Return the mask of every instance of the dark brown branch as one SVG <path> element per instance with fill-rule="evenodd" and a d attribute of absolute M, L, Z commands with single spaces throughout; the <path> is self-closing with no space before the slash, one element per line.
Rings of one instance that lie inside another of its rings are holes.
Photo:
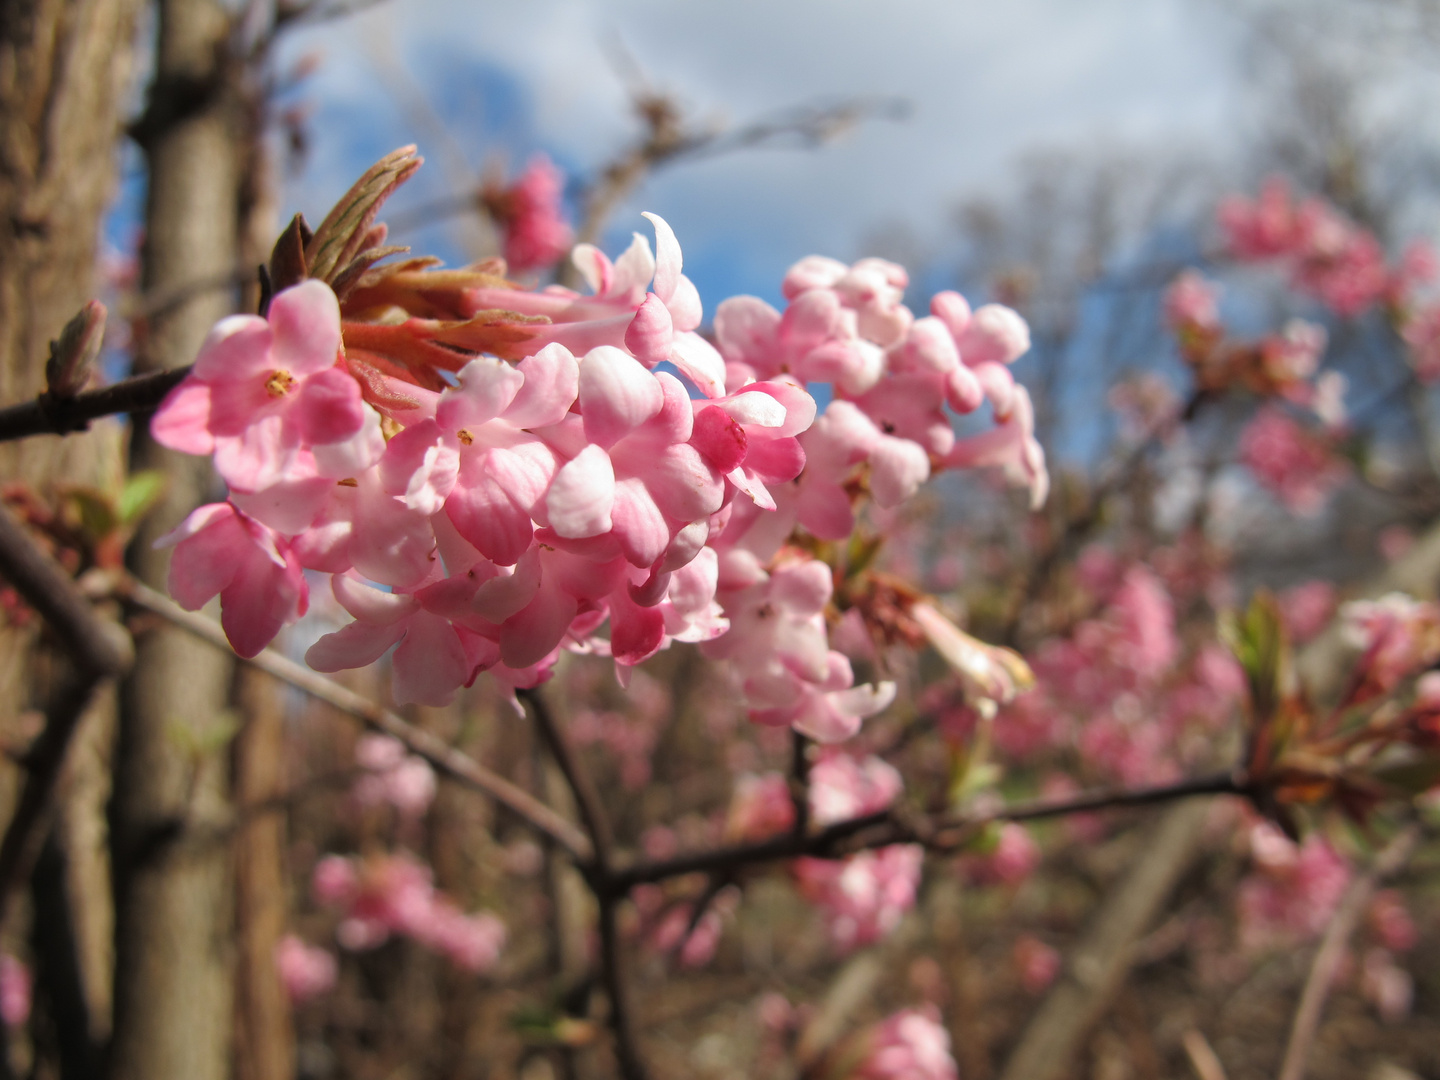
<path fill-rule="evenodd" d="M 521 788 L 480 765 L 474 759 L 435 736 L 404 721 L 401 716 L 268 648 L 253 657 L 240 660 L 277 678 L 395 738 L 442 773 L 504 805 L 534 829 L 554 840 L 578 861 L 587 862 L 594 856 L 590 841 L 570 822 Z M 222 649 L 231 649 L 221 627 L 204 615 L 184 611 L 172 601 L 140 583 L 128 580 L 117 590 L 127 602 L 163 618 Z"/>
<path fill-rule="evenodd" d="M 803 835 L 808 831 L 810 822 L 809 803 L 810 763 L 809 759 L 810 739 L 799 731 L 792 731 L 792 758 L 790 784 L 790 793 L 794 815 L 793 831 L 798 835 Z"/>
<path fill-rule="evenodd" d="M 53 794 L 71 738 L 94 695 L 104 681 L 123 674 L 133 661 L 133 649 L 124 631 L 98 614 L 67 572 L 30 537 L 22 524 L 6 509 L 0 505 L 0 573 L 43 618 L 77 670 L 71 682 L 48 711 L 44 728 L 26 755 L 27 774 L 17 805 L 0 845 L 0 923 L 19 885 L 28 877 L 45 838 Z"/>
<path fill-rule="evenodd" d="M 987 825 L 999 821 L 1030 821 L 1079 813 L 1152 805 L 1188 797 L 1217 794 L 1247 795 L 1248 785 L 1228 771 L 1148 788 L 1092 791 L 1068 798 L 1021 803 L 980 814 L 913 817 L 892 809 L 841 821 L 804 835 L 787 833 L 762 841 L 729 846 L 616 868 L 608 880 L 613 889 L 622 893 L 637 885 L 700 872 L 732 872 L 744 866 L 804 856 L 833 859 L 860 850 L 900 843 L 922 843 L 934 851 L 954 851 Z"/>
<path fill-rule="evenodd" d="M 595 852 L 593 861 L 582 869 L 599 905 L 598 919 L 601 949 L 600 976 L 610 1003 L 609 1023 L 614 1035 L 616 1059 L 621 1075 L 627 1080 L 646 1080 L 648 1072 L 639 1051 L 634 1025 L 624 953 L 619 937 L 618 905 L 625 894 L 611 887 L 614 853 L 613 832 L 602 801 L 590 778 L 581 765 L 543 698 L 536 689 L 520 689 L 517 694 L 530 708 L 542 741 L 556 762 L 574 798 Z"/>
<path fill-rule="evenodd" d="M 121 412 L 147 412 L 157 408 L 164 398 L 189 372 L 190 367 L 133 377 L 97 390 L 86 391 L 69 398 L 57 398 L 44 393 L 33 401 L 0 408 L 0 442 L 47 434 L 65 434 L 85 430 L 93 419 Z"/>
<path fill-rule="evenodd" d="M 542 740 L 558 766 L 575 799 L 582 822 L 591 840 L 594 852 L 594 863 L 602 874 L 608 873 L 613 861 L 613 834 L 603 804 L 588 775 L 581 767 L 545 701 L 536 689 L 519 689 L 516 696 L 529 707 Z"/>

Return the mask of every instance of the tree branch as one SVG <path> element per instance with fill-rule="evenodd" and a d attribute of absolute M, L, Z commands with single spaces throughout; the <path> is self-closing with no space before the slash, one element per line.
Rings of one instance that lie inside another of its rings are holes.
<path fill-rule="evenodd" d="M 1029 801 L 979 814 L 924 816 L 907 814 L 901 809 L 893 808 L 837 822 L 804 835 L 789 832 L 762 841 L 739 844 L 616 868 L 609 878 L 612 887 L 621 893 L 637 885 L 698 872 L 723 873 L 754 864 L 800 857 L 836 858 L 859 851 L 902 843 L 921 843 L 933 851 L 948 852 L 960 847 L 986 826 L 997 821 L 1031 821 L 1077 813 L 1151 805 L 1194 796 L 1220 794 L 1249 795 L 1249 786 L 1232 772 L 1224 772 L 1141 789 L 1104 789 L 1062 799 Z"/>
<path fill-rule="evenodd" d="M 571 823 L 523 789 L 480 765 L 473 758 L 433 735 L 406 722 L 395 713 L 268 648 L 251 658 L 240 660 L 393 737 L 444 774 L 483 793 L 509 809 L 537 831 L 552 839 L 582 863 L 594 857 L 590 841 Z M 137 581 L 125 580 L 115 591 L 130 604 L 160 616 L 221 649 L 231 649 L 221 626 L 202 614 L 184 611 L 172 601 Z"/>
<path fill-rule="evenodd" d="M 0 409 L 0 442 L 47 434 L 66 434 L 85 430 L 93 419 L 120 412 L 146 412 L 157 408 L 164 398 L 190 371 L 188 367 L 133 377 L 96 390 L 86 391 L 69 398 L 59 398 L 46 393 L 29 402 L 13 405 Z"/>
<path fill-rule="evenodd" d="M 619 937 L 618 905 L 625 893 L 612 887 L 614 848 L 613 832 L 602 801 L 589 776 L 583 769 L 546 703 L 536 689 L 517 689 L 517 695 L 530 707 L 540 737 L 555 760 L 575 799 L 579 813 L 589 835 L 594 853 L 593 862 L 582 868 L 599 905 L 600 973 L 610 1005 L 610 1026 L 614 1035 L 616 1056 L 621 1075 L 628 1080 L 646 1080 L 648 1071 L 640 1054 L 634 1027 L 628 980 L 624 970 L 625 958 Z"/>

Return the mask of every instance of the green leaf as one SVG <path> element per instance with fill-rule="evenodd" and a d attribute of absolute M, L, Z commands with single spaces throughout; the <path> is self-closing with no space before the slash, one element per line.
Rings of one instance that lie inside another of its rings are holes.
<path fill-rule="evenodd" d="M 1272 716 L 1284 696 L 1289 675 L 1290 659 L 1288 643 L 1276 599 L 1266 590 L 1258 590 L 1244 614 L 1237 617 L 1233 612 L 1221 615 L 1219 630 L 1221 639 L 1229 647 L 1244 671 L 1249 685 L 1253 720 L 1262 721 Z"/>
<path fill-rule="evenodd" d="M 77 486 L 68 489 L 64 496 L 76 516 L 79 528 L 92 543 L 97 543 L 111 535 L 120 525 L 114 501 L 108 494 L 95 488 Z"/>
<path fill-rule="evenodd" d="M 159 470 L 146 470 L 131 474 L 122 489 L 116 507 L 120 523 L 127 526 L 133 525 L 151 509 L 163 495 L 166 485 L 165 474 Z"/>

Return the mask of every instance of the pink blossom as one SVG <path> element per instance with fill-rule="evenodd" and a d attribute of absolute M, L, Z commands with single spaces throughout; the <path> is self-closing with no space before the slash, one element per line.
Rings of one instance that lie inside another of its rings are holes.
<path fill-rule="evenodd" d="M 1295 586 L 1280 594 L 1279 601 L 1282 620 L 1293 643 L 1302 644 L 1318 635 L 1326 626 L 1335 612 L 1338 601 L 1336 588 L 1332 583 L 1321 580 L 1313 580 Z"/>
<path fill-rule="evenodd" d="M 1361 967 L 1360 979 L 1361 991 L 1365 998 L 1373 1004 L 1383 1020 L 1388 1023 L 1397 1023 L 1410 1013 L 1414 995 L 1414 981 L 1410 974 L 1396 962 L 1392 954 L 1385 949 L 1375 948 L 1366 951 Z"/>
<path fill-rule="evenodd" d="M 377 947 L 394 934 L 408 937 L 425 947 L 446 956 L 459 968 L 477 972 L 489 969 L 496 961 L 505 941 L 505 926 L 491 913 L 463 914 L 452 900 L 435 890 L 429 869 L 410 856 L 401 854 L 372 857 L 362 862 L 331 855 L 317 864 L 311 888 L 320 902 L 342 909 L 343 917 L 336 934 L 343 948 L 359 951 Z"/>
<path fill-rule="evenodd" d="M 1166 320 L 1177 333 L 1214 332 L 1221 330 L 1218 306 L 1218 287 L 1195 270 L 1185 270 L 1166 289 L 1163 303 Z"/>
<path fill-rule="evenodd" d="M 304 615 L 308 605 L 308 590 L 299 561 L 290 545 L 272 530 L 241 513 L 229 502 L 207 505 L 193 512 L 179 527 L 157 542 L 157 546 L 174 546 L 168 581 L 170 595 L 186 610 L 198 610 L 218 594 L 221 602 L 221 623 L 234 650 L 243 657 L 253 657 L 272 640 L 282 627 Z"/>
<path fill-rule="evenodd" d="M 1218 213 L 1219 222 L 1225 233 L 1230 251 L 1238 258 L 1251 260 L 1272 258 L 1288 253 L 1297 243 L 1299 231 L 1295 212 L 1291 204 L 1289 185 L 1283 178 L 1272 177 L 1263 184 L 1260 196 L 1252 202 L 1240 196 L 1231 196 L 1221 203 Z"/>
<path fill-rule="evenodd" d="M 572 243 L 573 232 L 563 213 L 564 176 L 544 154 L 536 154 L 516 181 L 502 192 L 487 195 L 486 203 L 496 215 L 503 230 L 503 253 L 510 268 L 520 272 L 552 266 L 566 253 Z"/>
<path fill-rule="evenodd" d="M 275 948 L 275 964 L 282 985 L 291 1001 L 298 1004 L 324 994 L 333 988 L 337 979 L 338 968 L 335 956 L 326 949 L 310 946 L 294 934 L 286 934 Z"/>
<path fill-rule="evenodd" d="M 802 895 L 821 910 L 829 939 L 836 951 L 843 953 L 878 940 L 895 929 L 903 916 L 915 904 L 923 861 L 923 849 L 917 845 L 894 845 L 876 850 L 861 852 L 842 861 L 808 858 L 796 859 L 794 871 Z"/>
<path fill-rule="evenodd" d="M 0 954 L 0 1018 L 6 1026 L 12 1029 L 18 1028 L 28 1020 L 32 1005 L 32 978 L 29 969 L 19 960 L 8 954 Z"/>
<path fill-rule="evenodd" d="M 1041 856 L 1040 848 L 1023 825 L 1008 821 L 999 827 L 994 848 L 986 854 L 966 856 L 963 861 L 967 876 L 978 883 L 1014 886 L 1026 880 L 1039 864 Z"/>
<path fill-rule="evenodd" d="M 1403 679 L 1440 658 L 1440 605 L 1427 601 L 1419 601 L 1400 593 L 1391 593 L 1372 601 L 1352 601 L 1342 606 L 1341 613 L 1347 638 L 1365 652 L 1357 666 L 1377 693 L 1388 693 Z"/>
<path fill-rule="evenodd" d="M 370 734 L 360 738 L 356 748 L 356 763 L 368 773 L 359 778 L 352 789 L 352 794 L 361 805 L 370 806 L 387 803 L 393 806 L 405 817 L 415 818 L 424 814 L 435 797 L 436 781 L 434 771 L 426 761 L 408 753 L 403 744 L 388 735 Z"/>
<path fill-rule="evenodd" d="M 1351 870 L 1347 861 L 1322 837 L 1312 834 L 1301 846 L 1291 842 L 1272 825 L 1264 821 L 1252 827 L 1250 839 L 1256 871 L 1240 883 L 1237 895 L 1242 941 L 1253 947 L 1275 941 L 1302 940 L 1319 935 L 1328 923 L 1350 879 Z"/>
<path fill-rule="evenodd" d="M 950 1035 L 941 1024 L 938 1012 L 932 1005 L 918 1009 L 905 1010 L 891 1015 L 864 1034 L 865 1055 L 847 1075 L 847 1080 L 957 1080 L 958 1071 L 951 1053 Z"/>
<path fill-rule="evenodd" d="M 1264 487 L 1275 493 L 1293 510 L 1303 513 L 1313 513 L 1319 510 L 1330 491 L 1345 477 L 1345 470 L 1332 455 L 1326 445 L 1278 408 L 1268 405 L 1257 413 L 1240 437 L 1239 456 Z"/>
<path fill-rule="evenodd" d="M 737 778 L 726 818 L 725 829 L 726 839 L 732 842 L 760 840 L 785 832 L 794 826 L 795 810 L 787 779 L 780 773 L 772 772 L 761 775 L 744 774 Z"/>
<path fill-rule="evenodd" d="M 825 752 L 811 767 L 809 779 L 809 803 L 812 817 L 816 824 L 822 826 L 877 812 L 888 808 L 903 791 L 903 781 L 898 771 L 883 760 L 873 756 L 860 760 L 846 752 Z"/>
<path fill-rule="evenodd" d="M 1440 378 L 1440 303 L 1432 303 L 1408 314 L 1400 325 L 1400 335 L 1410 351 L 1410 363 L 1418 378 L 1425 383 L 1431 383 Z"/>
<path fill-rule="evenodd" d="M 1032 935 L 1024 934 L 1017 939 L 1012 951 L 1012 960 L 1018 972 L 1022 986 L 1031 994 L 1039 994 L 1049 987 L 1060 972 L 1062 961 L 1059 952 Z"/>
<path fill-rule="evenodd" d="M 221 320 L 206 339 L 190 374 L 166 398 L 150 423 L 155 439 L 167 447 L 193 454 L 213 454 L 217 471 L 237 492 L 254 493 L 282 484 L 332 482 L 351 474 L 357 463 L 369 464 L 379 452 L 378 429 L 366 428 L 371 411 L 363 402 L 358 384 L 337 362 L 341 349 L 340 313 L 336 297 L 323 282 L 310 279 L 273 297 L 267 319 L 242 314 Z"/>

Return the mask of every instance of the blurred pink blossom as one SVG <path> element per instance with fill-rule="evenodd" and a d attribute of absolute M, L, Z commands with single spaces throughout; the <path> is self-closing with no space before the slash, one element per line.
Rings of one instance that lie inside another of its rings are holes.
<path fill-rule="evenodd" d="M 8 954 L 0 954 L 0 1018 L 8 1028 L 17 1028 L 28 1020 L 32 1004 L 32 976 L 25 964 Z"/>
<path fill-rule="evenodd" d="M 327 950 L 309 945 L 293 934 L 286 934 L 276 946 L 275 963 L 283 987 L 292 1002 L 300 1003 L 328 992 L 335 985 L 338 969 L 335 957 Z"/>
<path fill-rule="evenodd" d="M 1334 456 L 1326 444 L 1277 407 L 1267 406 L 1257 412 L 1240 437 L 1239 458 L 1252 472 L 1263 486 L 1277 495 L 1291 510 L 1311 515 L 1320 509 L 1329 493 L 1346 475 L 1345 467 Z"/>
<path fill-rule="evenodd" d="M 938 1011 L 933 1005 L 917 1009 L 904 1010 L 888 1017 L 864 1034 L 865 1055 L 846 1076 L 846 1080 L 957 1080 L 958 1070 L 952 1055 L 949 1034 L 941 1024 Z"/>

